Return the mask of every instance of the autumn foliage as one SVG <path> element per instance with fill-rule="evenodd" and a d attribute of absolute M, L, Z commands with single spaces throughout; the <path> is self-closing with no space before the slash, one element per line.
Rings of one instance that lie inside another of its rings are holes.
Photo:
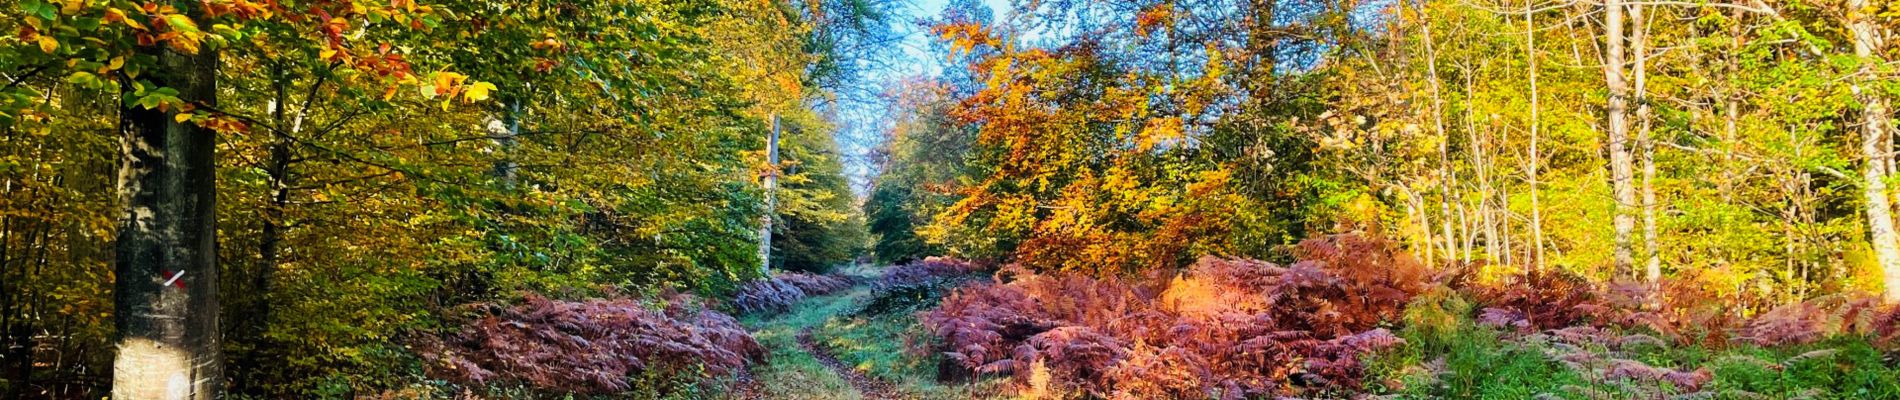
<path fill-rule="evenodd" d="M 806 297 L 828 294 L 850 287 L 852 283 L 840 277 L 797 272 L 779 274 L 770 279 L 762 279 L 746 283 L 734 294 L 730 304 L 733 308 L 742 313 L 768 312 L 783 311 Z"/>
<path fill-rule="evenodd" d="M 1297 253 L 1305 259 L 1286 267 L 1256 260 L 1203 258 L 1178 277 L 1100 278 L 1066 273 L 1038 274 L 1018 269 L 1003 274 L 1010 282 L 979 285 L 956 291 L 922 319 L 941 339 L 945 356 L 980 373 L 1009 375 L 1030 391 L 1077 393 L 1110 398 L 1235 398 L 1326 393 L 1358 387 L 1364 354 L 1403 342 L 1378 325 L 1397 318 L 1404 304 L 1425 285 L 1426 270 L 1390 242 L 1350 234 L 1302 242 Z"/>
<path fill-rule="evenodd" d="M 740 372 L 748 365 L 765 361 L 765 350 L 731 316 L 695 306 L 691 300 L 676 301 L 660 310 L 630 299 L 563 301 L 531 295 L 515 306 L 486 303 L 470 306 L 484 316 L 469 321 L 445 339 L 424 341 L 422 356 L 429 361 L 431 375 L 470 384 L 519 383 L 554 392 L 606 394 L 627 391 L 636 376 L 658 376 L 704 380 Z"/>
<path fill-rule="evenodd" d="M 1721 295 L 1702 287 L 1707 284 L 1699 274 L 1685 274 L 1663 280 L 1656 289 L 1645 284 L 1617 281 L 1601 283 L 1564 271 L 1531 271 L 1488 284 L 1473 284 L 1462 288 L 1481 308 L 1475 317 L 1478 324 L 1521 333 L 1547 332 L 1578 327 L 1597 327 L 1653 334 L 1670 343 L 1719 349 L 1743 343 L 1761 346 L 1802 345 L 1841 335 L 1869 337 L 1878 343 L 1891 343 L 1900 336 L 1900 306 L 1883 303 L 1871 293 L 1838 293 L 1778 304 L 1737 294 Z"/>

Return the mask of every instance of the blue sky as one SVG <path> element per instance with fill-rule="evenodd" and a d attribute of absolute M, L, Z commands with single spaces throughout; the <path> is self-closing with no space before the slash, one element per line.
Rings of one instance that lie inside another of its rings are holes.
<path fill-rule="evenodd" d="M 892 19 L 895 30 L 903 36 L 903 40 L 888 53 L 895 59 L 888 60 L 888 68 L 876 68 L 866 77 L 872 85 L 885 89 L 909 76 L 936 76 L 945 67 L 943 58 L 930 54 L 930 44 L 934 39 L 926 28 L 917 25 L 914 21 L 937 16 L 949 0 L 905 0 L 900 3 L 897 14 Z M 881 102 L 861 102 L 846 105 L 838 120 L 839 126 L 834 134 L 844 155 L 845 171 L 860 196 L 866 194 L 874 168 L 867 154 L 881 144 L 882 133 L 890 122 L 888 105 Z M 1002 20 L 1003 14 L 1010 9 L 1009 0 L 982 0 L 996 14 L 997 20 Z"/>

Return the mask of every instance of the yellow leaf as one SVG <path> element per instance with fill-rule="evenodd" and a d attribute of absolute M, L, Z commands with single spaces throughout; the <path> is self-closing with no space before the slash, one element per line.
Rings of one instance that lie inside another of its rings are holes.
<path fill-rule="evenodd" d="M 116 57 L 109 60 L 107 67 L 108 70 L 116 70 L 122 67 L 125 61 L 124 56 Z"/>
<path fill-rule="evenodd" d="M 53 53 L 58 49 L 59 45 L 57 40 L 50 36 L 43 35 L 38 38 L 38 45 L 42 51 L 49 54 Z"/>
<path fill-rule="evenodd" d="M 335 48 L 326 46 L 324 49 L 320 50 L 320 59 L 325 60 L 329 60 L 339 52 Z"/>
<path fill-rule="evenodd" d="M 60 13 L 68 15 L 77 14 L 85 4 L 84 0 L 65 0 Z"/>
<path fill-rule="evenodd" d="M 485 100 L 489 97 L 489 93 L 497 87 L 490 82 L 476 82 L 464 91 L 464 100 L 468 102 L 480 101 Z"/>
<path fill-rule="evenodd" d="M 434 74 L 434 86 L 440 90 L 446 90 L 460 85 L 466 78 L 466 76 L 455 72 L 438 72 Z"/>
<path fill-rule="evenodd" d="M 188 121 L 192 119 L 193 114 L 187 113 L 178 113 L 174 118 L 175 121 L 179 123 L 183 123 Z"/>

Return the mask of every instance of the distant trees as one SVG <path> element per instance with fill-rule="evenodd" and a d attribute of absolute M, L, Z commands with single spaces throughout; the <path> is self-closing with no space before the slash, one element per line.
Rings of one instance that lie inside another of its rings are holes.
<path fill-rule="evenodd" d="M 942 253 L 941 246 L 925 241 L 918 231 L 928 226 L 935 214 L 950 206 L 963 182 L 959 180 L 975 140 L 975 131 L 967 125 L 951 119 L 950 113 L 956 84 L 919 80 L 904 82 L 896 91 L 896 109 L 900 110 L 875 160 L 879 172 L 863 205 L 867 226 L 875 241 L 871 250 L 878 262 L 895 265 Z"/>
<path fill-rule="evenodd" d="M 1361 3 L 1202 2 L 1160 4 L 1047 2 L 1024 6 L 999 23 L 940 23 L 936 31 L 951 48 L 985 53 L 963 64 L 985 85 L 955 96 L 957 121 L 978 131 L 978 140 L 962 162 L 951 206 L 915 219 L 924 242 L 966 256 L 997 257 L 1041 267 L 1116 270 L 1180 267 L 1168 254 L 1208 253 L 1276 257 L 1274 248 L 1312 231 L 1373 229 L 1397 237 L 1428 262 L 1484 263 L 1492 268 L 1563 268 L 1601 279 L 1659 281 L 1691 268 L 1700 279 L 1722 279 L 1724 290 L 1783 301 L 1820 293 L 1900 288 L 1891 211 L 1893 67 L 1893 14 L 1882 4 L 1739 3 L 1667 4 L 1621 1 L 1588 7 L 1546 2 L 1401 2 L 1370 20 Z M 903 234 L 886 234 L 885 246 L 908 242 Z"/>
<path fill-rule="evenodd" d="M 829 272 L 836 266 L 851 262 L 856 256 L 864 253 L 869 244 L 865 226 L 865 217 L 858 212 L 858 203 L 843 173 L 842 154 L 828 127 L 819 121 L 799 122 L 794 121 L 782 137 L 780 193 L 777 198 L 777 214 L 782 223 L 775 225 L 773 264 L 778 269 L 819 273 Z"/>

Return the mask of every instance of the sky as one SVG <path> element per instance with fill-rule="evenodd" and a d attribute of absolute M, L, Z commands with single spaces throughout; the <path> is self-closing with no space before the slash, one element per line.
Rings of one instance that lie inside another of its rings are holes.
<path fill-rule="evenodd" d="M 934 39 L 926 27 L 917 25 L 916 21 L 935 17 L 942 11 L 948 0 L 901 0 L 897 15 L 892 18 L 894 28 L 903 38 L 893 49 L 887 49 L 892 59 L 882 61 L 886 63 L 879 68 L 872 68 L 865 78 L 874 87 L 886 89 L 908 77 L 936 77 L 945 66 L 945 60 L 930 53 L 930 45 Z M 859 196 L 867 195 L 876 168 L 868 155 L 882 144 L 883 132 L 888 129 L 891 121 L 889 104 L 881 99 L 862 99 L 858 101 L 845 102 L 835 136 L 842 152 L 845 170 Z M 983 0 L 1000 19 L 1004 11 L 1010 9 L 1009 0 Z"/>

